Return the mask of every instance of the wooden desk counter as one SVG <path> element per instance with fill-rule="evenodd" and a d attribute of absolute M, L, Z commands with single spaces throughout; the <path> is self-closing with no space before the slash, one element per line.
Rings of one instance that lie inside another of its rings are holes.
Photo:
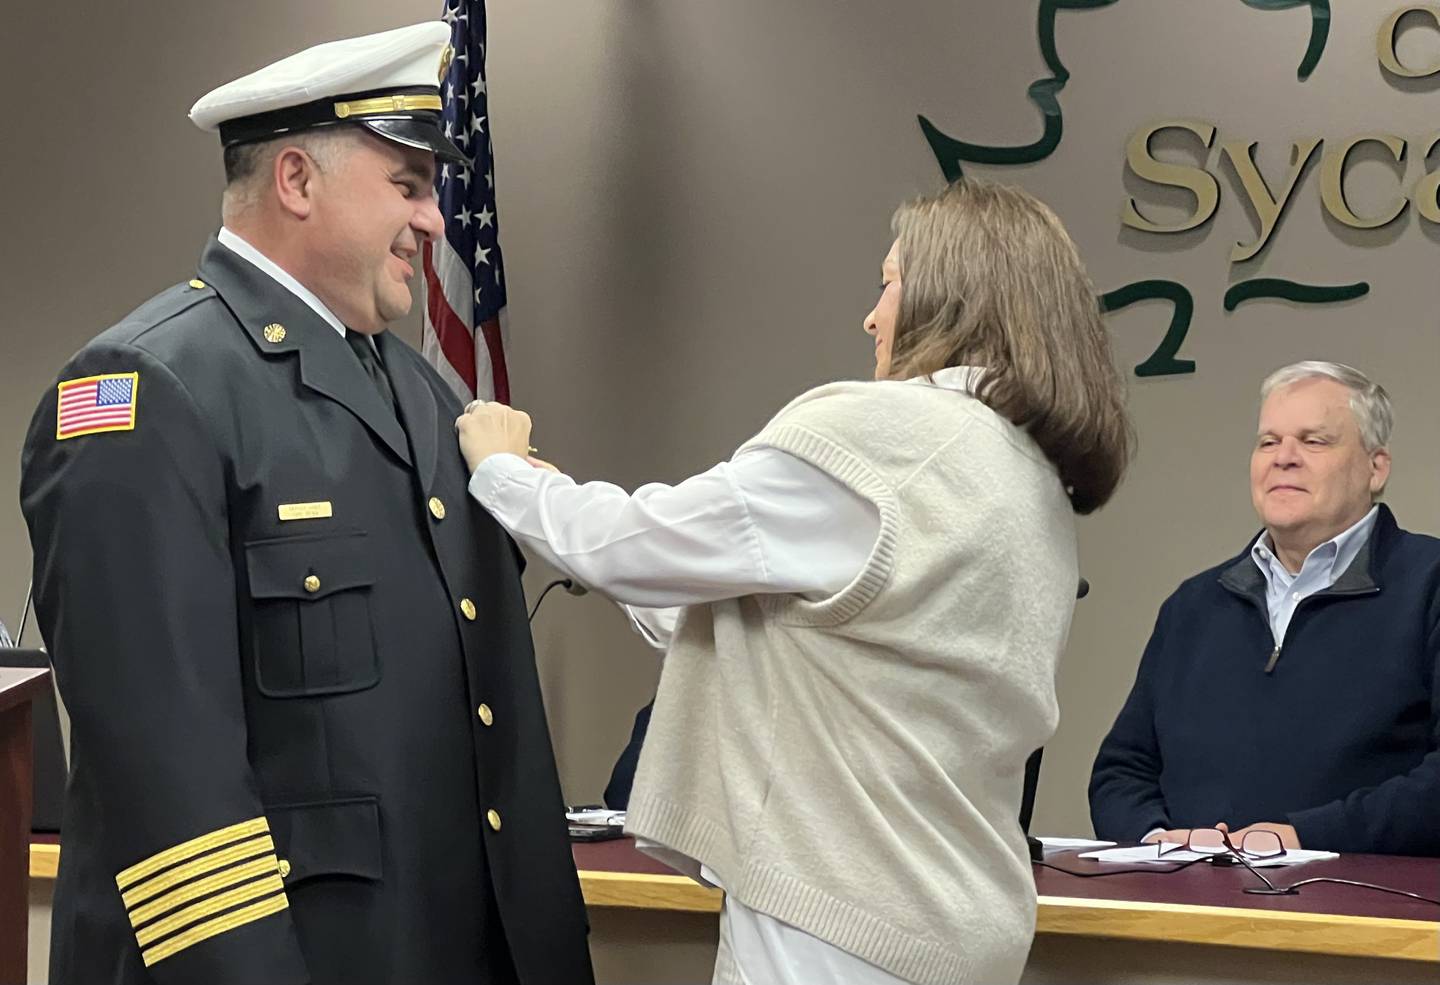
<path fill-rule="evenodd" d="M 1157 873 L 1085 879 L 1037 868 L 1037 884 L 1040 891 L 1037 933 L 1123 940 L 1213 945 L 1338 956 L 1378 957 L 1440 963 L 1440 907 L 1360 889 L 1321 885 L 1307 888 L 1297 897 L 1246 896 L 1242 889 L 1259 883 L 1243 869 L 1200 866 L 1169 876 Z M 722 896 L 718 890 L 706 888 L 636 851 L 629 839 L 571 846 L 588 906 L 718 913 Z M 1440 860 L 1355 856 L 1295 869 L 1268 870 L 1277 885 L 1319 875 L 1336 875 L 1432 895 L 1440 888 Z M 1052 856 L 1048 861 L 1081 871 L 1094 871 L 1097 866 L 1066 853 Z"/>
<path fill-rule="evenodd" d="M 572 844 L 572 851 L 580 878 L 582 892 L 587 906 L 650 910 L 663 910 L 719 914 L 723 897 L 719 890 L 702 885 L 635 849 L 633 838 L 625 838 L 604 842 Z"/>
<path fill-rule="evenodd" d="M 1146 872 L 1083 879 L 1047 868 L 1035 867 L 1040 900 L 1037 933 L 1223 946 L 1337 956 L 1402 959 L 1440 963 L 1440 906 L 1363 888 L 1325 884 L 1303 887 L 1296 896 L 1247 895 L 1245 889 L 1263 887 L 1258 878 L 1242 866 L 1215 866 L 1203 863 L 1175 872 Z M 1262 870 L 1277 887 L 1320 876 L 1351 879 L 1440 898 L 1440 859 L 1355 855 L 1293 867 L 1279 867 Z M 1072 871 L 1093 872 L 1107 868 L 1071 853 L 1056 853 L 1045 861 Z"/>
<path fill-rule="evenodd" d="M 1037 933 L 1133 941 L 1196 944 L 1337 956 L 1399 959 L 1440 964 L 1440 907 L 1365 890 L 1329 885 L 1306 887 L 1298 897 L 1268 897 L 1243 894 L 1242 889 L 1257 882 L 1244 869 L 1200 866 L 1168 876 L 1157 872 L 1086 880 L 1047 870 L 1036 870 L 1040 893 Z M 718 890 L 704 887 L 635 850 L 631 839 L 572 846 L 585 901 L 590 907 L 709 914 L 719 913 L 722 896 Z M 1429 894 L 1440 888 L 1440 860 L 1353 855 L 1331 862 L 1267 871 L 1279 885 L 1319 875 L 1338 875 Z M 60 846 L 36 842 L 31 849 L 31 878 L 55 878 Z M 1049 857 L 1052 863 L 1081 870 L 1094 866 L 1067 853 Z"/>
<path fill-rule="evenodd" d="M 28 903 L 30 878 L 25 855 L 32 823 L 34 776 L 31 702 L 49 685 L 49 671 L 45 669 L 0 666 L 0 980 L 17 981 L 26 978 L 28 965 Z M 6 649 L 0 649 L 0 662 L 5 659 Z"/>

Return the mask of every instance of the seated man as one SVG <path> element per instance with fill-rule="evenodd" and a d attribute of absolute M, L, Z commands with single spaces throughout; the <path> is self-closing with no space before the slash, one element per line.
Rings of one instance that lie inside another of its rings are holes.
<path fill-rule="evenodd" d="M 1392 415 L 1387 392 L 1354 369 L 1333 363 L 1301 362 L 1277 371 L 1263 383 L 1259 431 L 1250 469 L 1252 500 L 1265 529 L 1237 557 L 1187 580 L 1162 606 L 1132 691 L 1097 756 L 1088 792 L 1096 835 L 1120 841 L 1185 841 L 1184 828 L 1224 825 L 1234 839 L 1252 829 L 1272 829 L 1288 848 L 1440 856 L 1440 540 L 1401 530 L 1387 506 L 1374 504 L 1389 476 Z"/>

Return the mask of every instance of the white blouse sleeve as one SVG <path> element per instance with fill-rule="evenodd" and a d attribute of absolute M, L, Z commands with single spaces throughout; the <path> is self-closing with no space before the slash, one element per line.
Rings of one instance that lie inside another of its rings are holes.
<path fill-rule="evenodd" d="M 878 508 L 828 474 L 779 449 L 760 446 L 674 486 L 656 483 L 643 486 L 631 494 L 605 481 L 579 484 L 565 475 L 533 467 L 515 455 L 494 455 L 484 461 L 470 479 L 470 494 L 524 546 L 570 576 L 624 604 L 645 609 L 665 609 L 760 593 L 798 593 L 820 597 L 840 591 L 862 570 L 879 532 Z M 666 638 L 675 625 L 673 615 L 640 618 L 646 636 Z"/>

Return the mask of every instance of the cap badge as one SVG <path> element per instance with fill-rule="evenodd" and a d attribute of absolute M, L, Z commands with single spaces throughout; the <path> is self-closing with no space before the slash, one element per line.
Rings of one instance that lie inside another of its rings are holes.
<path fill-rule="evenodd" d="M 447 44 L 442 52 L 440 62 L 438 77 L 438 81 L 443 82 L 446 77 L 455 57 L 455 50 L 452 44 Z"/>

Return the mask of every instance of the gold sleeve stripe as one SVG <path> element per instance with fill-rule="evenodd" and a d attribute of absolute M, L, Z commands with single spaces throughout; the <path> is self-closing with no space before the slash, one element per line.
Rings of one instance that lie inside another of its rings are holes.
<path fill-rule="evenodd" d="M 220 829 L 170 848 L 120 872 L 115 879 L 122 893 L 135 883 L 170 866 L 241 839 L 269 832 L 268 822 L 263 816 L 252 820 Z"/>
<path fill-rule="evenodd" d="M 278 891 L 283 891 L 284 885 L 277 873 L 270 877 L 256 881 L 183 908 L 137 932 L 136 937 L 142 949 L 175 931 L 211 917 L 230 908 Z"/>
<path fill-rule="evenodd" d="M 284 910 L 288 907 L 288 898 L 282 893 L 198 925 L 154 947 L 142 952 L 143 963 L 148 967 L 197 943 Z"/>
<path fill-rule="evenodd" d="M 122 900 L 128 908 L 191 879 L 223 868 L 238 861 L 245 860 L 264 853 L 273 853 L 275 849 L 271 837 L 267 834 L 238 844 L 170 870 L 145 882 L 139 884 L 122 894 Z"/>
<path fill-rule="evenodd" d="M 224 870 L 200 880 L 186 884 L 148 903 L 130 911 L 129 916 L 133 927 L 138 929 L 141 925 L 154 918 L 179 907 L 196 901 L 215 892 L 263 875 L 278 872 L 278 860 L 273 853 L 250 862 Z"/>

